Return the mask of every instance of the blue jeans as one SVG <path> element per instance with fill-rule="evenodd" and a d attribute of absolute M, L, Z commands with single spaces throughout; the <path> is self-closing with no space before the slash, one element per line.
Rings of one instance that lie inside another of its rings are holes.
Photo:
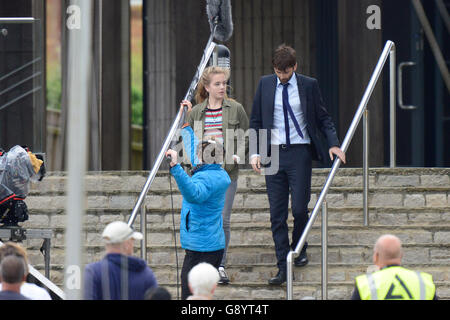
<path fill-rule="evenodd" d="M 225 235 L 225 247 L 223 256 L 222 260 L 220 264 L 222 266 L 226 266 L 227 250 L 229 245 L 230 239 L 231 213 L 235 195 L 237 190 L 237 180 L 232 180 L 226 192 L 225 202 L 224 207 L 222 212 L 223 222 L 223 227 Z"/>

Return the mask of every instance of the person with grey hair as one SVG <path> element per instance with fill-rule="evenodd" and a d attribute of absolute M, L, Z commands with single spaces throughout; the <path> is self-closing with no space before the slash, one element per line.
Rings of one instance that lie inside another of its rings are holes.
<path fill-rule="evenodd" d="M 215 267 L 208 263 L 203 262 L 200 263 L 190 270 L 188 277 L 189 288 L 192 294 L 192 295 L 187 298 L 189 300 L 213 300 L 214 292 L 220 279 L 219 272 Z"/>
<path fill-rule="evenodd" d="M 409 270 L 401 266 L 401 262 L 403 257 L 403 252 L 401 240 L 397 237 L 393 235 L 388 234 L 380 237 L 375 243 L 373 257 L 373 263 L 380 270 L 375 272 L 362 275 L 356 277 L 356 287 L 351 298 L 353 300 L 437 300 L 436 291 L 431 274 Z"/>
<path fill-rule="evenodd" d="M 0 265 L 0 274 L 2 285 L 2 290 L 0 293 L 0 300 L 31 300 L 26 297 L 20 293 L 20 289 L 22 284 L 25 280 L 26 276 L 26 266 L 23 257 L 18 256 L 14 255 L 10 255 L 5 257 L 2 261 Z"/>
<path fill-rule="evenodd" d="M 107 225 L 104 230 L 102 236 L 105 243 L 106 255 L 101 261 L 86 265 L 84 276 L 84 298 L 87 300 L 143 300 L 146 291 L 151 288 L 158 286 L 157 281 L 152 271 L 144 260 L 133 256 L 134 240 L 142 240 L 143 236 L 141 233 L 135 231 L 124 222 L 120 221 L 116 221 Z"/>

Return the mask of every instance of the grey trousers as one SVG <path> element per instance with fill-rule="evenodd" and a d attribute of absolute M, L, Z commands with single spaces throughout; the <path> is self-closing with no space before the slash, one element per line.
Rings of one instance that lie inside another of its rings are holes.
<path fill-rule="evenodd" d="M 231 213 L 234 200 L 237 189 L 237 180 L 232 180 L 226 192 L 225 202 L 222 214 L 223 220 L 223 227 L 225 235 L 225 247 L 221 263 L 221 267 L 226 265 L 227 251 L 229 245 L 230 239 L 230 227 Z"/>

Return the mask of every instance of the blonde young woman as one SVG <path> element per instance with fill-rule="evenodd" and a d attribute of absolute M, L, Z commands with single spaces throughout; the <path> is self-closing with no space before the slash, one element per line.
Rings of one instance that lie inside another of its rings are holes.
<path fill-rule="evenodd" d="M 237 188 L 238 172 L 238 163 L 245 163 L 245 159 L 248 149 L 248 139 L 245 138 L 245 132 L 248 130 L 249 122 L 246 112 L 241 104 L 227 96 L 227 84 L 230 74 L 228 69 L 213 66 L 205 69 L 199 81 L 195 97 L 197 104 L 192 109 L 192 104 L 186 100 L 181 101 L 182 106 L 186 105 L 189 109 L 189 113 L 187 117 L 187 121 L 194 131 L 200 140 L 207 140 L 213 137 L 219 142 L 223 144 L 227 155 L 223 165 L 231 180 L 230 186 L 227 188 L 225 203 L 222 213 L 226 244 L 221 264 L 219 268 L 220 284 L 225 284 L 229 283 L 229 279 L 225 269 L 227 257 L 227 251 L 230 239 L 230 220 L 232 207 Z"/>

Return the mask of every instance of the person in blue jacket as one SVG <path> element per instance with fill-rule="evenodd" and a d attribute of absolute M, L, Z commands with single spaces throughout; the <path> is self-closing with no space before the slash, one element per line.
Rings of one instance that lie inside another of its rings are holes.
<path fill-rule="evenodd" d="M 144 300 L 146 291 L 159 285 L 152 271 L 148 266 L 145 260 L 132 256 L 133 251 L 134 240 L 142 240 L 143 236 L 140 232 L 136 232 L 123 221 L 114 221 L 106 226 L 103 232 L 102 237 L 105 242 L 106 254 L 102 260 L 89 264 L 85 267 L 84 278 L 84 300 Z"/>
<path fill-rule="evenodd" d="M 182 134 L 184 144 L 189 146 L 191 161 L 193 165 L 192 176 L 188 175 L 178 163 L 178 155 L 176 151 L 169 149 L 165 155 L 171 158 L 170 167 L 170 172 L 174 178 L 183 197 L 180 226 L 180 239 L 182 248 L 185 249 L 185 256 L 181 273 L 182 297 L 183 301 L 191 294 L 188 285 L 188 273 L 193 267 L 202 262 L 206 262 L 218 268 L 221 262 L 225 246 L 225 236 L 223 228 L 222 213 L 226 191 L 231 181 L 228 174 L 221 166 L 225 150 L 221 144 L 211 140 L 198 143 L 190 127 L 184 127 Z"/>

